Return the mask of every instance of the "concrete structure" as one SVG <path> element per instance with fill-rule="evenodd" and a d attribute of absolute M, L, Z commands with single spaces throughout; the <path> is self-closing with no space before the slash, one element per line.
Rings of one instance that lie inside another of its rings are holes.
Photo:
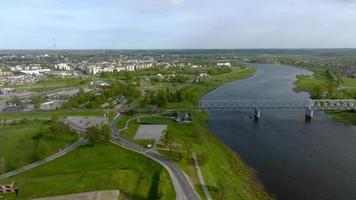
<path fill-rule="evenodd" d="M 90 127 L 97 126 L 101 127 L 102 126 L 105 124 L 108 124 L 108 122 L 107 118 L 103 117 L 68 117 L 63 121 L 67 124 L 76 129 L 85 130 Z"/>
<path fill-rule="evenodd" d="M 140 125 L 140 126 L 137 132 L 136 131 L 135 139 L 150 139 L 157 140 L 161 139 L 161 138 L 164 134 L 165 130 L 167 129 L 167 125 Z"/>
<path fill-rule="evenodd" d="M 50 72 L 50 69 L 37 69 L 33 70 L 22 70 L 19 72 L 29 75 L 40 75 L 47 72 Z"/>
<path fill-rule="evenodd" d="M 65 101 L 59 100 L 52 100 L 41 104 L 40 106 L 41 110 L 56 110 L 56 109 L 61 107 L 64 102 Z"/>

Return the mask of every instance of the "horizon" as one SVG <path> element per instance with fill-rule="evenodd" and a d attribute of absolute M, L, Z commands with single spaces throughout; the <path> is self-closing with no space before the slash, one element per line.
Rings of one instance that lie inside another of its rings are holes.
<path fill-rule="evenodd" d="M 33 48 L 34 49 L 29 48 L 25 48 L 21 49 L 22 48 L 12 49 L 0 49 L 0 51 L 84 51 L 99 50 L 103 50 L 124 51 L 162 51 L 167 51 L 174 50 L 172 51 L 178 50 L 178 51 L 182 50 L 186 50 L 190 51 L 191 50 L 356 50 L 356 47 L 345 48 L 341 48 L 335 47 L 337 48 L 151 48 L 153 49 L 145 48 L 141 48 L 133 49 L 135 48 L 129 49 L 130 48 L 125 49 L 115 48 L 86 48 L 80 49 L 74 48 L 54 49 L 49 49 L 51 48 L 46 49 L 42 49 L 38 48 L 39 49 Z"/>

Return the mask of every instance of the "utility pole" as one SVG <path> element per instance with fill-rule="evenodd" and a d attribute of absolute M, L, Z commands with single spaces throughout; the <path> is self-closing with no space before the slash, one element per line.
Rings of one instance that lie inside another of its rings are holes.
<path fill-rule="evenodd" d="M 54 37 L 53 39 L 53 46 L 54 50 L 53 48 L 54 52 L 56 49 L 56 41 Z"/>

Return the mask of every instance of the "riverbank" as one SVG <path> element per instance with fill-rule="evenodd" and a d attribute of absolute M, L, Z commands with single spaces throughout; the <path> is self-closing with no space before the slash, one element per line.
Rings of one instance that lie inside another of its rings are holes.
<path fill-rule="evenodd" d="M 165 155 L 179 165 L 189 177 L 196 190 L 204 200 L 205 197 L 192 158 L 192 152 L 196 153 L 199 161 L 200 167 L 209 191 L 213 199 L 238 199 L 251 200 L 271 199 L 257 180 L 252 169 L 247 166 L 238 155 L 217 138 L 206 126 L 208 115 L 206 112 L 192 112 L 190 114 L 192 119 L 192 123 L 185 123 L 181 124 L 169 119 L 156 117 L 147 117 L 140 119 L 140 122 L 133 121 L 130 127 L 137 128 L 139 123 L 167 124 L 166 136 L 159 148 L 159 152 Z M 197 105 L 203 95 L 226 83 L 246 78 L 252 76 L 256 70 L 252 68 L 246 69 L 235 69 L 230 73 L 219 75 L 209 77 L 204 83 L 196 84 L 188 88 L 188 93 L 193 94 L 195 99 L 176 103 L 169 103 L 164 109 L 181 108 L 185 108 Z M 125 121 L 120 121 L 118 126 L 122 126 Z M 129 117 L 123 117 L 126 121 Z"/>
<path fill-rule="evenodd" d="M 299 75 L 298 74 L 297 79 L 294 84 L 294 90 L 297 92 L 303 91 L 309 93 L 313 99 L 356 99 L 356 90 L 353 86 L 356 81 L 356 79 L 352 78 L 348 78 L 342 77 L 337 72 L 330 70 L 318 67 L 309 68 L 305 67 L 301 67 L 312 71 L 314 73 L 313 76 Z M 346 123 L 356 125 L 356 112 L 329 111 L 325 111 L 334 119 Z"/>

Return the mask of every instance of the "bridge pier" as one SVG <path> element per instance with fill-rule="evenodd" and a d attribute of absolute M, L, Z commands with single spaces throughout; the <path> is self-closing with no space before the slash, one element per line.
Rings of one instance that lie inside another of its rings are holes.
<path fill-rule="evenodd" d="M 312 120 L 314 112 L 315 111 L 309 108 L 307 110 L 306 108 L 305 115 L 305 120 L 306 122 L 310 122 Z"/>
<path fill-rule="evenodd" d="M 254 120 L 257 121 L 258 121 L 261 116 L 261 111 L 259 109 L 255 108 L 254 113 Z"/>

